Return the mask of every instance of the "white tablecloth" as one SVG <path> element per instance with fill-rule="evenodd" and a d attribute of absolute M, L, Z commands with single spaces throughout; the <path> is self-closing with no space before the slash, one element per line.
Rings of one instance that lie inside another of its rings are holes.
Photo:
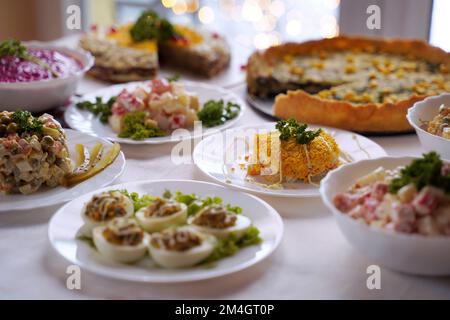
<path fill-rule="evenodd" d="M 263 198 L 279 211 L 285 222 L 285 234 L 279 249 L 267 260 L 244 271 L 217 279 L 185 284 L 142 284 L 115 280 L 81 271 L 81 290 L 70 290 L 66 288 L 66 269 L 69 264 L 51 249 L 47 236 L 48 221 L 58 207 L 21 212 L 0 212 L 0 298 L 36 298 L 77 299 L 106 298 L 129 299 L 133 298 L 164 299 L 197 299 L 201 298 L 224 299 L 379 299 L 450 298 L 450 278 L 413 277 L 381 268 L 381 290 L 368 290 L 366 284 L 368 266 L 375 263 L 356 251 L 347 243 L 333 219 L 319 199 L 288 199 Z M 209 181 L 192 165 L 169 165 L 171 145 L 151 146 L 122 146 L 128 162 L 125 171 L 117 183 L 141 180 L 166 178 L 204 180 Z M 391 155 L 418 155 L 422 152 L 416 135 L 399 136 L 373 138 Z M 262 123 L 269 120 L 248 107 L 246 114 L 237 125 Z M 84 81 L 80 89 L 83 93 L 99 86 L 91 81 Z M 246 89 L 242 86 L 233 89 L 242 96 Z"/>

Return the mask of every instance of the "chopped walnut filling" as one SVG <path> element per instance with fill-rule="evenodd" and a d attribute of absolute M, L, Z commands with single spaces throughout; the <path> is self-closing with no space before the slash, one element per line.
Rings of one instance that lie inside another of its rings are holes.
<path fill-rule="evenodd" d="M 193 224 L 206 227 L 221 229 L 227 228 L 235 225 L 237 218 L 236 214 L 231 213 L 221 206 L 212 206 L 205 209 L 198 215 L 197 215 L 193 221 Z"/>
<path fill-rule="evenodd" d="M 117 192 L 108 192 L 98 195 L 94 196 L 91 201 L 87 204 L 85 214 L 93 220 L 98 221 L 107 221 L 117 217 L 124 217 L 127 213 L 125 206 L 125 196 Z"/>
<path fill-rule="evenodd" d="M 151 245 L 157 249 L 163 248 L 170 251 L 180 251 L 178 252 L 186 251 L 201 244 L 202 240 L 200 236 L 194 233 L 189 230 L 183 229 L 176 230 L 166 230 L 158 234 L 152 234 Z"/>
<path fill-rule="evenodd" d="M 163 199 L 159 198 L 157 198 L 152 204 L 148 206 L 145 212 L 146 216 L 149 217 L 164 217 L 172 215 L 181 210 L 181 206 L 178 204 L 173 202 L 169 202 Z"/>
<path fill-rule="evenodd" d="M 112 244 L 134 246 L 139 244 L 143 241 L 144 233 L 135 222 L 130 220 L 124 219 L 116 219 L 107 226 L 103 232 L 103 235 L 106 240 Z"/>

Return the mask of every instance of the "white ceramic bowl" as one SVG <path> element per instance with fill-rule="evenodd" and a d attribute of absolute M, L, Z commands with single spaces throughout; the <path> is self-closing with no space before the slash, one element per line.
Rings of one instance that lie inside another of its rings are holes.
<path fill-rule="evenodd" d="M 85 51 L 72 49 L 65 47 L 55 46 L 39 42 L 25 42 L 24 44 L 30 48 L 52 49 L 65 54 L 76 59 L 81 62 L 82 68 L 75 73 L 67 77 L 40 81 L 13 83 L 0 83 L 0 110 L 8 110 L 13 111 L 18 109 L 22 109 L 34 112 L 41 111 L 62 105 L 75 93 L 78 84 L 80 80 L 88 70 L 92 67 L 94 60 L 91 54 Z"/>
<path fill-rule="evenodd" d="M 346 191 L 354 182 L 358 178 L 369 173 L 381 166 L 387 169 L 391 169 L 409 164 L 414 158 L 410 157 L 395 158 L 390 156 L 369 160 L 365 160 L 340 167 L 328 174 L 321 184 L 320 192 L 325 205 L 332 211 L 342 232 L 349 242 L 359 251 L 370 258 L 371 263 L 378 264 L 399 271 L 411 274 L 437 276 L 450 275 L 450 237 L 429 237 L 418 235 L 403 234 L 384 229 L 371 227 L 362 222 L 353 219 L 339 211 L 333 204 L 333 198 L 337 193 Z"/>
<path fill-rule="evenodd" d="M 450 105 L 450 93 L 440 95 L 427 98 L 414 104 L 408 111 L 407 118 L 410 123 L 415 129 L 424 150 L 427 151 L 436 151 L 445 159 L 450 160 L 450 140 L 434 135 L 421 128 L 422 122 L 432 120 L 439 112 L 439 107 L 443 104 Z"/>

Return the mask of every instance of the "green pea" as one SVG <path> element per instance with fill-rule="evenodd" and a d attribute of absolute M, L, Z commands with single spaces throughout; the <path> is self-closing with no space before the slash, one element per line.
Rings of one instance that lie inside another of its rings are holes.
<path fill-rule="evenodd" d="M 7 127 L 7 132 L 10 133 L 15 133 L 17 131 L 18 127 L 16 123 L 12 122 L 8 124 Z"/>

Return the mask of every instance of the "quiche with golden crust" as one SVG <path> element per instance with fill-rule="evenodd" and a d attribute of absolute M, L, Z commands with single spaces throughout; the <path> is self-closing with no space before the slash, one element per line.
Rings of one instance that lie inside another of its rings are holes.
<path fill-rule="evenodd" d="M 289 43 L 273 47 L 261 52 L 255 52 L 249 59 L 247 67 L 247 84 L 249 95 L 264 98 L 276 96 L 273 112 L 277 118 L 294 118 L 298 121 L 336 127 L 354 131 L 371 133 L 394 132 L 405 132 L 413 130 L 406 119 L 407 109 L 416 102 L 428 96 L 436 95 L 450 90 L 450 54 L 419 40 L 404 40 L 340 36 L 335 38 L 310 41 L 302 43 Z"/>

